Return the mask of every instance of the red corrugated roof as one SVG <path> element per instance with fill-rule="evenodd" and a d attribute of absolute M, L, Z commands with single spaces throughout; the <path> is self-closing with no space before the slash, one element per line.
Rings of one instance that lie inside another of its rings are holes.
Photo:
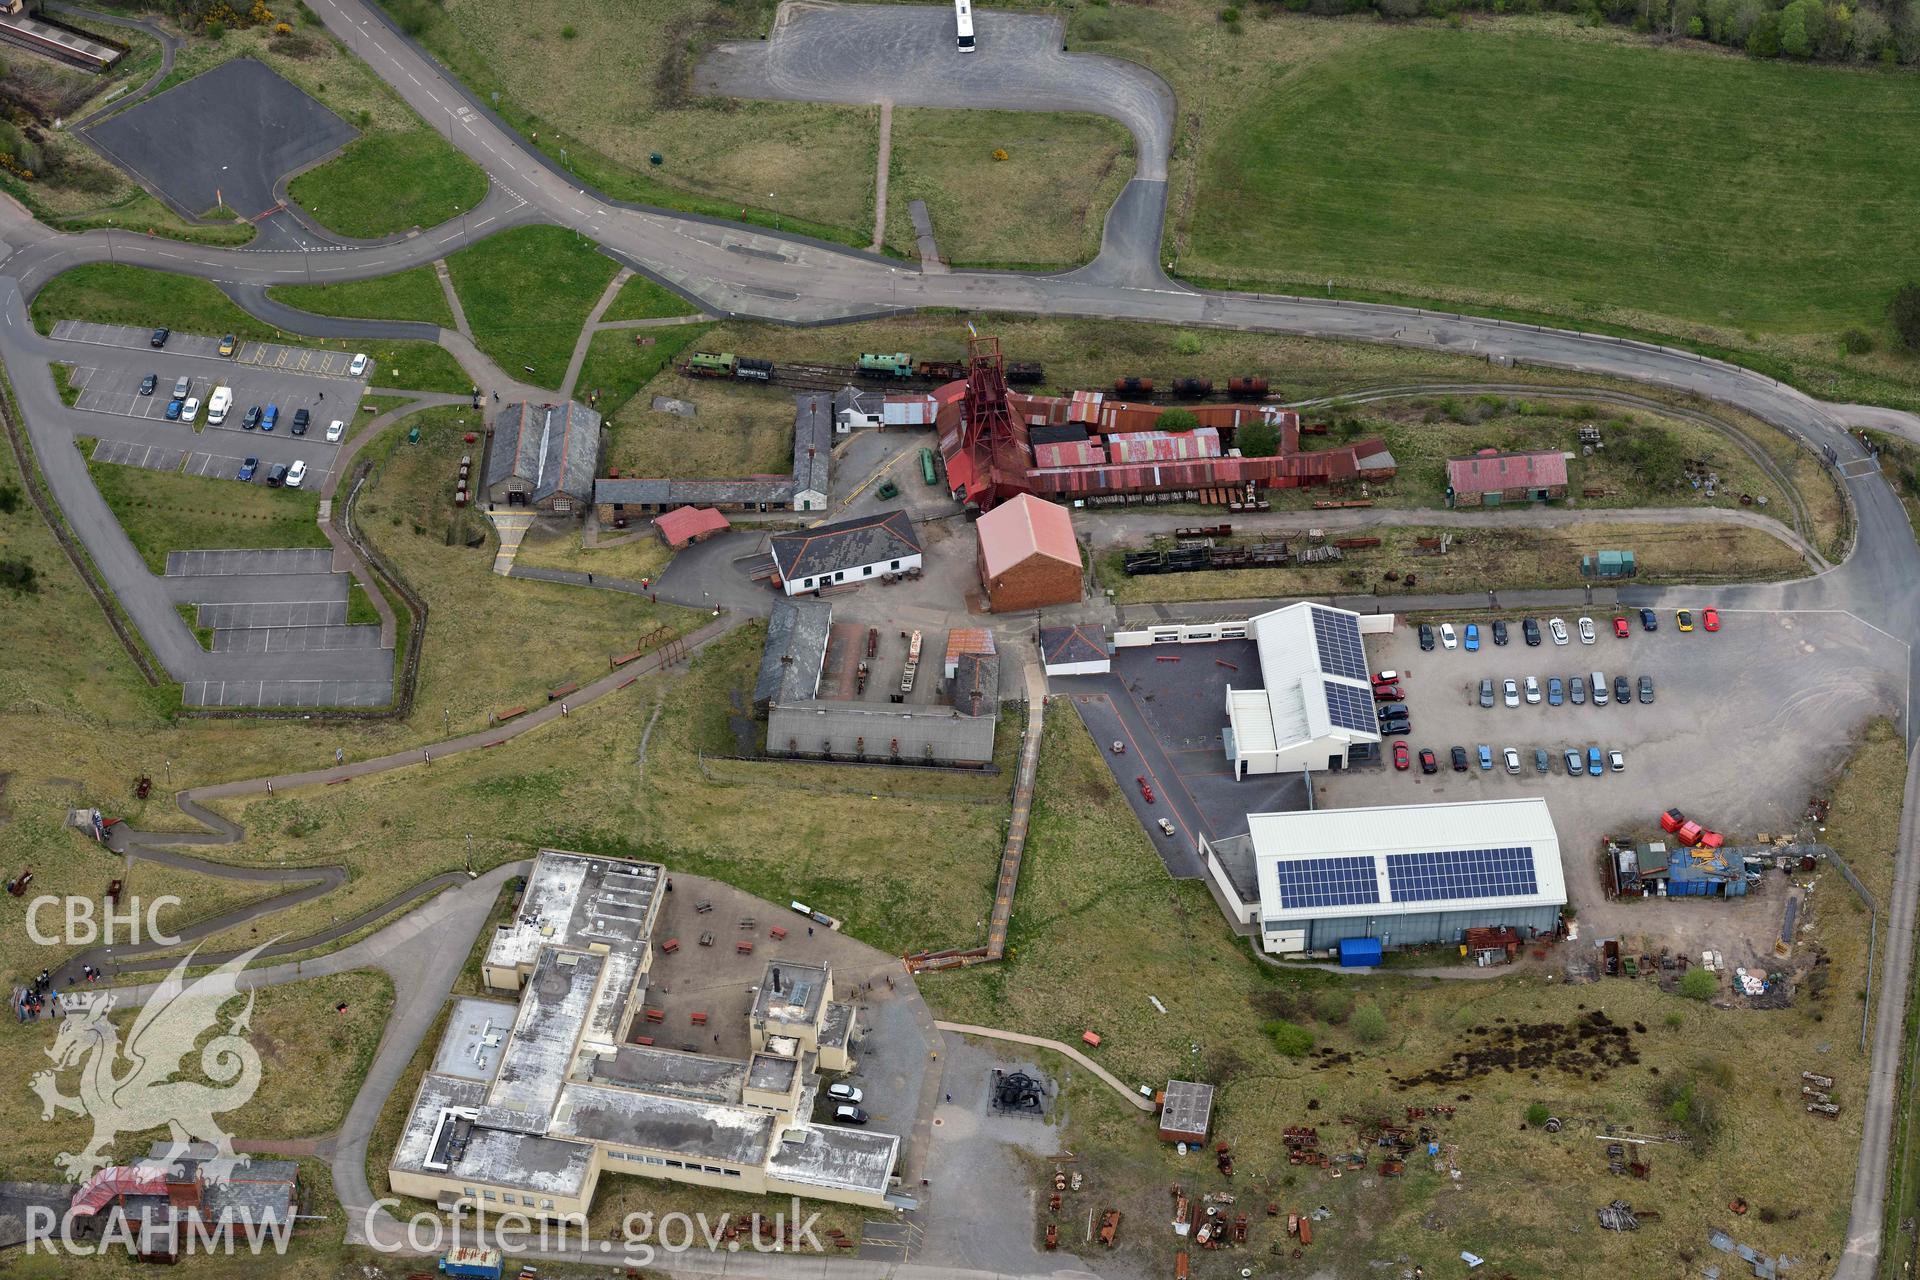
<path fill-rule="evenodd" d="M 657 517 L 654 522 L 671 546 L 682 547 L 695 538 L 730 528 L 726 517 L 715 509 L 694 507 L 681 507 Z"/>
<path fill-rule="evenodd" d="M 74 1194 L 70 1207 L 75 1214 L 94 1215 L 120 1197 L 130 1195 L 165 1195 L 167 1184 L 164 1169 L 155 1167 L 111 1166 L 98 1171 Z"/>
<path fill-rule="evenodd" d="M 1558 451 L 1501 452 L 1486 450 L 1467 458 L 1450 459 L 1447 465 L 1449 486 L 1457 493 L 1482 493 L 1514 488 L 1536 489 L 1565 486 L 1567 482 L 1566 456 Z"/>

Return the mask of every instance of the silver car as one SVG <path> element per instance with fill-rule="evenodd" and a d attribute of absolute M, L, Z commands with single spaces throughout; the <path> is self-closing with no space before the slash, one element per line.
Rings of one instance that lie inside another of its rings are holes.
<path fill-rule="evenodd" d="M 1504 705 L 1509 708 L 1517 708 L 1520 703 L 1518 686 L 1515 680 L 1509 678 L 1504 681 L 1503 688 L 1503 697 Z"/>

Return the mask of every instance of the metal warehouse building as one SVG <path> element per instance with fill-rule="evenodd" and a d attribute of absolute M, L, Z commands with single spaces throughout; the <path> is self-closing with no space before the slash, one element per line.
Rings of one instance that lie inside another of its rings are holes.
<path fill-rule="evenodd" d="M 1301 602 L 1259 615 L 1246 622 L 1246 634 L 1257 643 L 1263 688 L 1227 688 L 1224 748 L 1237 781 L 1251 775 L 1343 768 L 1353 745 L 1381 741 L 1362 635 L 1362 619 L 1353 611 Z"/>
<path fill-rule="evenodd" d="M 1259 926 L 1263 948 L 1276 955 L 1330 950 L 1345 939 L 1375 938 L 1385 947 L 1456 942 L 1468 928 L 1511 926 L 1527 934 L 1552 934 L 1567 899 L 1558 838 L 1544 799 L 1533 798 L 1248 815 L 1259 897 Z"/>

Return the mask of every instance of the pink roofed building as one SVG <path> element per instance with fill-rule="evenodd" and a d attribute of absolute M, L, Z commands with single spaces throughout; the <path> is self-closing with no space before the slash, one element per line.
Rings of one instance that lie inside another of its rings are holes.
<path fill-rule="evenodd" d="M 1568 478 L 1565 453 L 1552 450 L 1504 452 L 1489 448 L 1465 458 L 1450 459 L 1447 464 L 1448 497 L 1450 505 L 1458 507 L 1496 505 L 1506 502 L 1545 501 L 1566 497 Z"/>
<path fill-rule="evenodd" d="M 678 550 L 728 529 L 731 524 L 717 509 L 686 506 L 677 508 L 655 518 L 654 523 L 661 536 L 672 549 Z"/>
<path fill-rule="evenodd" d="M 1082 593 L 1083 562 L 1067 509 L 1029 494 L 1018 494 L 982 515 L 976 523 L 981 581 L 993 612 L 1007 612 L 1080 601 Z"/>

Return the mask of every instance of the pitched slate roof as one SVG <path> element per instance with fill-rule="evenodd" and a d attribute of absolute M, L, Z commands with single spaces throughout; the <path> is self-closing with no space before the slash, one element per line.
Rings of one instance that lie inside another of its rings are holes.
<path fill-rule="evenodd" d="M 495 420 L 493 439 L 487 463 L 486 481 L 489 487 L 516 476 L 528 481 L 530 501 L 538 503 L 560 492 L 583 499 L 591 495 L 599 454 L 601 418 L 597 412 L 573 400 L 560 405 L 519 402 L 506 405 Z"/>
<path fill-rule="evenodd" d="M 817 692 L 830 635 L 832 606 L 823 601 L 781 599 L 775 602 L 768 625 L 767 637 L 754 691 L 755 704 L 774 702 L 785 704 L 813 698 Z"/>
<path fill-rule="evenodd" d="M 895 511 L 824 525 L 800 532 L 776 535 L 771 540 L 773 557 L 783 580 L 793 581 L 920 554 L 922 547 L 905 512 Z"/>
<path fill-rule="evenodd" d="M 793 493 L 814 492 L 824 496 L 829 493 L 834 417 L 833 408 L 834 398 L 826 393 L 803 393 L 797 394 L 793 455 Z"/>
<path fill-rule="evenodd" d="M 1075 625 L 1067 627 L 1043 628 L 1040 632 L 1040 645 L 1044 664 L 1052 666 L 1104 661 L 1110 657 L 1103 632 L 1096 627 Z"/>

